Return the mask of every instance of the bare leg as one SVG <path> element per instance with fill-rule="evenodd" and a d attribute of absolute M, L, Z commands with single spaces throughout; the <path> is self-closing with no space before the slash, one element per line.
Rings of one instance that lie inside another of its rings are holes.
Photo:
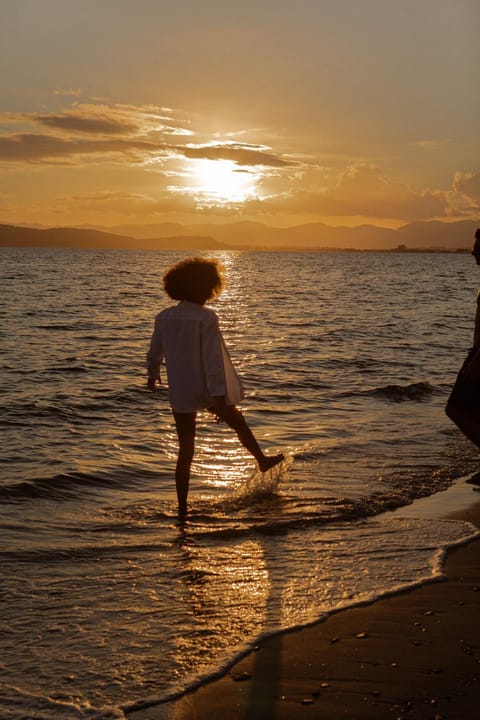
<path fill-rule="evenodd" d="M 187 511 L 187 501 L 189 486 L 190 470 L 194 452 L 194 448 L 196 424 L 196 413 L 177 413 L 173 412 L 179 441 L 179 449 L 175 475 L 178 504 L 180 514 L 185 515 Z"/>
<path fill-rule="evenodd" d="M 262 472 L 267 470 L 278 464 L 284 459 L 284 455 L 280 454 L 273 456 L 266 456 L 260 448 L 256 439 L 246 422 L 245 418 L 239 410 L 234 405 L 227 405 L 222 414 L 222 419 L 236 432 L 239 439 L 242 444 L 253 456 L 257 461 Z"/>

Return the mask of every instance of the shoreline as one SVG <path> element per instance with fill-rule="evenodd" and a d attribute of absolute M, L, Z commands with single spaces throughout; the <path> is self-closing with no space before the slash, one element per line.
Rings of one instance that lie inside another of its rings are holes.
<path fill-rule="evenodd" d="M 480 539 L 476 538 L 464 544 L 447 549 L 443 567 L 444 577 L 365 604 L 343 609 L 308 627 L 283 632 L 260 641 L 256 649 L 235 662 L 226 672 L 171 701 L 138 709 L 125 709 L 126 717 L 130 720 L 206 720 L 216 716 L 237 720 L 297 720 L 303 718 L 369 720 L 391 718 L 437 720 L 477 718 L 480 693 L 480 626 L 477 621 L 480 608 Z M 397 515 L 464 520 L 480 528 L 480 500 L 473 485 L 461 480 L 447 490 L 394 511 Z"/>

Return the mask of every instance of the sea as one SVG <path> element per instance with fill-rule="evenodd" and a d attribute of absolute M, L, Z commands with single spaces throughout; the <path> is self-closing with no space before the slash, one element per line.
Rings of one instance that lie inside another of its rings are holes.
<path fill-rule="evenodd" d="M 156 313 L 173 303 L 163 293 L 162 274 L 186 252 L 1 248 L 1 316 L 0 637 L 0 717 L 10 720 L 122 720 L 132 709 L 169 700 L 223 672 L 265 636 L 322 621 L 334 612 L 441 578 L 445 551 L 479 534 L 468 522 L 425 515 L 421 498 L 443 497 L 479 469 L 479 454 L 444 414 L 445 401 L 472 342 L 478 270 L 468 253 L 332 252 L 214 252 L 225 268 L 227 287 L 214 304 L 228 348 L 247 389 L 242 411 L 266 453 L 284 452 L 283 465 L 262 475 L 233 432 L 206 413 L 200 415 L 187 519 L 178 518 L 173 477 L 177 446 L 166 386 L 153 395 L 147 390 L 144 364 Z"/>

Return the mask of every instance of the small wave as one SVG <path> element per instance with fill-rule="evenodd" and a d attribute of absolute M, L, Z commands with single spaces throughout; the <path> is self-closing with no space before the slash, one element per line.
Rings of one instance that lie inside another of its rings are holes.
<path fill-rule="evenodd" d="M 42 696 L 18 687 L 5 687 L 0 694 L 0 716 L 14 720 L 25 720 L 25 718 L 35 718 L 47 720 L 51 718 L 60 718 L 64 720 L 127 720 L 124 712 L 119 708 L 106 707 L 101 709 L 92 707 L 87 701 L 80 703 L 76 700 L 66 698 L 64 699 Z"/>
<path fill-rule="evenodd" d="M 421 401 L 432 395 L 436 389 L 428 382 L 417 382 L 406 385 L 401 385 L 393 384 L 374 389 L 363 394 L 371 395 L 377 397 L 393 402 L 414 401 Z"/>
<path fill-rule="evenodd" d="M 60 418 L 70 420 L 71 418 L 71 411 L 65 402 L 57 403 L 41 400 L 28 401 L 22 400 L 12 402 L 5 409 L 5 415 L 3 419 L 4 422 L 8 421 L 14 424 L 20 424 L 26 421 L 31 425 L 32 420 L 49 419 L 56 420 Z"/>
<path fill-rule="evenodd" d="M 64 546 L 60 549 L 55 547 L 40 547 L 29 550 L 24 549 L 0 550 L 0 560 L 13 561 L 16 565 L 20 563 L 49 565 L 63 563 L 86 561 L 106 561 L 121 558 L 137 557 L 141 554 L 147 554 L 158 555 L 168 550 L 171 544 L 153 540 L 145 542 L 128 541 L 112 544 L 103 544 L 96 542 L 92 544 Z M 117 524 L 114 528 L 110 527 L 110 532 L 120 530 Z M 133 538 L 135 530 L 130 527 L 130 534 Z"/>
<path fill-rule="evenodd" d="M 185 527 L 191 538 L 213 539 L 238 538 L 255 535 L 282 535 L 290 532 L 337 524 L 357 523 L 410 504 L 416 500 L 446 489 L 457 479 L 474 470 L 474 462 L 404 473 L 393 474 L 378 479 L 385 484 L 385 489 L 359 498 L 335 496 L 319 498 L 317 503 L 302 504 L 293 511 L 288 509 L 288 500 L 275 492 L 288 466 L 280 469 L 277 475 L 270 479 L 254 474 L 248 483 L 233 494 L 214 502 L 194 502 Z M 273 517 L 269 511 L 264 515 L 262 502 L 265 498 L 270 509 L 273 496 L 282 501 L 283 512 Z M 252 513 L 245 513 L 251 507 Z M 230 521 L 233 513 L 235 521 Z"/>
<path fill-rule="evenodd" d="M 37 328 L 46 330 L 55 331 L 72 331 L 72 326 L 69 324 L 42 323 L 41 323 L 38 323 L 36 326 Z"/>
<path fill-rule="evenodd" d="M 62 366 L 60 365 L 58 366 L 53 366 L 49 368 L 49 372 L 54 373 L 86 373 L 89 371 L 86 367 L 78 365 L 66 365 Z"/>
<path fill-rule="evenodd" d="M 11 401 L 4 409 L 4 413 L 1 422 L 16 425 L 31 424 L 33 420 L 49 420 L 56 421 L 60 418 L 71 422 L 88 420 L 101 417 L 104 413 L 108 417 L 120 407 L 137 409 L 139 401 L 147 403 L 151 398 L 143 388 L 133 386 L 117 391 L 92 393 L 77 400 L 62 393 L 53 394 L 50 399 L 35 400 L 31 401 L 23 399 Z M 81 366 L 61 366 L 51 369 L 52 372 L 65 373 L 87 373 L 88 369 Z"/>
<path fill-rule="evenodd" d="M 53 476 L 33 479 L 28 481 L 0 485 L 0 501 L 18 501 L 34 499 L 66 500 L 71 499 L 84 498 L 87 493 L 95 493 L 102 489 L 113 488 L 130 490 L 141 481 L 143 486 L 147 475 L 157 478 L 159 474 L 144 469 L 140 471 L 126 467 L 108 471 L 100 471 L 96 473 L 74 472 L 60 474 Z"/>
<path fill-rule="evenodd" d="M 325 458 L 329 451 L 324 448 L 319 449 L 306 449 L 295 453 L 296 460 L 301 461 L 316 461 Z"/>

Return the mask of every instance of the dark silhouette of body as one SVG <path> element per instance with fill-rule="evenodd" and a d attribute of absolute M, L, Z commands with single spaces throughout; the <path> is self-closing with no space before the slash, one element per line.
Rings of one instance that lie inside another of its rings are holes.
<path fill-rule="evenodd" d="M 458 375 L 445 409 L 447 415 L 472 442 L 480 448 L 480 292 L 477 299 L 473 345 Z M 480 227 L 475 234 L 475 240 L 472 253 L 477 265 L 480 266 Z"/>
<path fill-rule="evenodd" d="M 284 459 L 283 453 L 268 457 L 264 454 L 241 412 L 235 405 L 244 397 L 242 383 L 234 368 L 218 324 L 218 318 L 213 310 L 204 307 L 206 302 L 218 296 L 223 288 L 224 283 L 218 261 L 201 258 L 191 258 L 178 263 L 168 270 L 164 277 L 164 288 L 168 295 L 179 303 L 157 315 L 147 359 L 148 387 L 153 393 L 160 382 L 160 365 L 164 359 L 167 369 L 169 393 L 179 441 L 179 449 L 175 476 L 179 511 L 182 516 L 187 512 L 187 502 L 191 465 L 194 453 L 197 410 L 208 409 L 216 417 L 218 422 L 223 421 L 236 432 L 241 443 L 256 460 L 262 473 L 278 464 Z"/>

